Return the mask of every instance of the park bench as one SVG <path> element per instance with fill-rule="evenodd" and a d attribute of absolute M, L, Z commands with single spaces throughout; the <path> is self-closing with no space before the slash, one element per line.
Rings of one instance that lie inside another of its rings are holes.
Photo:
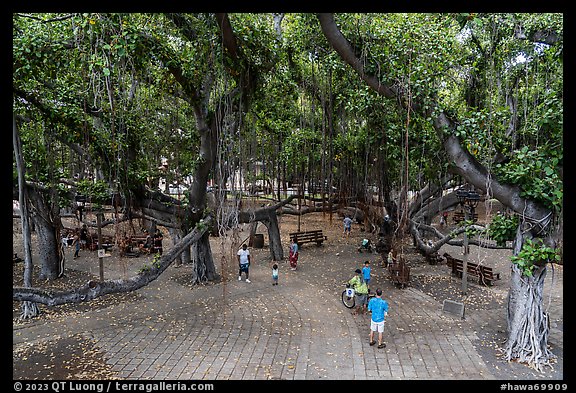
<path fill-rule="evenodd" d="M 147 236 L 145 235 L 131 235 L 130 237 L 129 235 L 130 242 L 135 246 L 136 246 L 140 243 L 145 243 L 147 238 Z"/>
<path fill-rule="evenodd" d="M 478 264 L 471 262 L 467 262 L 467 275 L 472 276 L 478 278 L 481 285 L 486 285 L 490 286 L 493 285 L 493 281 L 500 280 L 500 273 L 494 272 L 492 268 L 488 266 Z M 447 265 L 451 267 L 452 274 L 457 276 L 461 278 L 463 274 L 463 260 L 459 259 L 453 257 L 447 253 L 443 254 L 447 261 Z"/>
<path fill-rule="evenodd" d="M 153 249 L 153 240 L 150 236 L 150 242 L 149 246 L 151 247 L 146 248 L 143 246 L 147 243 L 146 242 L 148 236 L 146 235 L 131 235 L 129 238 L 129 244 L 131 248 L 134 247 L 138 248 L 139 250 L 144 252 L 148 254 L 152 253 Z M 142 244 L 142 247 L 140 247 L 140 244 Z"/>
<path fill-rule="evenodd" d="M 465 219 L 465 213 L 462 211 L 456 211 L 458 212 L 454 212 L 453 217 L 454 218 L 452 218 L 455 223 L 459 223 Z M 478 220 L 478 213 L 474 213 L 472 217 L 472 221 L 475 222 L 479 221 Z"/>
<path fill-rule="evenodd" d="M 289 235 L 291 240 L 293 240 L 299 247 L 303 244 L 308 243 L 316 243 L 319 247 L 328 237 L 323 234 L 322 230 L 313 230 L 311 231 L 306 231 L 290 233 Z"/>

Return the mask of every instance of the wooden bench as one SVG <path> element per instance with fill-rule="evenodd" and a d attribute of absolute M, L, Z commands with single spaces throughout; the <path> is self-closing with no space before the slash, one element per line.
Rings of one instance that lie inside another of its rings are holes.
<path fill-rule="evenodd" d="M 132 235 L 129 237 L 129 241 L 130 247 L 136 247 L 141 251 L 145 253 L 150 254 L 153 252 L 154 246 L 152 237 L 150 235 L 150 242 L 149 247 L 143 247 L 146 243 L 148 236 L 146 235 Z"/>
<path fill-rule="evenodd" d="M 448 267 L 452 268 L 452 269 L 453 273 L 454 271 L 452 267 L 457 259 L 451 256 L 449 253 L 445 252 L 443 255 L 446 260 L 446 263 Z"/>
<path fill-rule="evenodd" d="M 493 281 L 500 280 L 500 273 L 495 273 L 491 267 L 474 263 L 472 262 L 467 262 L 467 275 L 479 278 L 479 284 L 489 286 L 493 285 Z M 447 261 L 447 265 L 451 267 L 452 274 L 457 276 L 461 278 L 463 274 L 463 260 L 454 258 L 447 253 L 443 254 Z"/>
<path fill-rule="evenodd" d="M 327 237 L 323 234 L 322 230 L 314 230 L 310 231 L 307 231 L 291 233 L 289 235 L 291 240 L 293 240 L 299 247 L 303 244 L 308 243 L 316 243 L 319 247 L 326 239 L 327 241 Z"/>
<path fill-rule="evenodd" d="M 458 211 L 454 213 L 453 218 L 452 218 L 455 223 L 459 223 L 465 220 L 465 213 L 462 211 Z M 472 219 L 473 222 L 477 222 L 478 220 L 478 213 L 474 213 Z"/>
<path fill-rule="evenodd" d="M 129 236 L 130 241 L 131 241 L 136 247 L 138 243 L 145 243 L 147 238 L 147 236 L 143 235 L 133 235 Z"/>

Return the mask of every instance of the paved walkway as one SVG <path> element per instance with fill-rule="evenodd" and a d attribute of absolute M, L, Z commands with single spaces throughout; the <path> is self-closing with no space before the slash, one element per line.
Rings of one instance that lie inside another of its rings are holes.
<path fill-rule="evenodd" d="M 251 283 L 231 279 L 222 283 L 191 288 L 177 283 L 190 267 L 170 268 L 157 280 L 139 291 L 137 299 L 98 310 L 83 312 L 78 318 L 54 321 L 46 320 L 14 328 L 13 346 L 32 340 L 46 342 L 61 334 L 79 334 L 95 345 L 119 379 L 182 379 L 229 380 L 278 379 L 297 380 L 346 380 L 353 379 L 436 380 L 563 379 L 563 361 L 561 357 L 554 372 L 539 374 L 522 365 L 510 364 L 496 358 L 493 342 L 487 341 L 486 331 L 499 330 L 500 338 L 505 338 L 504 310 L 467 311 L 465 320 L 442 311 L 442 304 L 416 288 L 397 289 L 387 279 L 383 269 L 373 266 L 375 273 L 372 286 L 381 286 L 390 305 L 384 337 L 387 347 L 381 350 L 368 344 L 369 316 L 354 316 L 340 302 L 341 282 L 350 275 L 351 267 L 339 262 L 337 256 L 324 267 L 310 262 L 314 253 L 333 253 L 334 248 L 311 246 L 302 248 L 300 270 L 290 271 L 287 263 L 281 262 L 280 285 L 272 287 L 266 249 L 252 251 L 255 261 L 250 270 Z M 562 354 L 564 325 L 554 325 L 549 341 L 555 352 Z M 555 298 L 550 313 L 562 313 L 562 297 Z M 339 244 L 342 253 L 355 254 L 355 247 Z"/>

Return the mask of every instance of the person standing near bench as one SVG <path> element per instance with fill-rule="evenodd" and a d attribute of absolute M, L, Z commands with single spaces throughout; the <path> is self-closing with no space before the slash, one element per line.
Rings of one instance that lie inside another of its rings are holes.
<path fill-rule="evenodd" d="M 82 250 L 86 250 L 88 241 L 88 232 L 87 225 L 85 224 L 83 224 L 82 228 L 81 228 L 79 237 L 80 241 L 81 248 Z"/>
<path fill-rule="evenodd" d="M 376 296 L 368 301 L 368 311 L 371 312 L 371 322 L 369 338 L 369 342 L 370 346 L 375 345 L 374 337 L 374 333 L 378 331 L 378 348 L 385 348 L 386 344 L 383 341 L 383 335 L 385 320 L 385 316 L 387 315 L 389 307 L 387 302 L 381 298 L 382 292 L 381 288 L 376 288 Z"/>
<path fill-rule="evenodd" d="M 291 270 L 295 271 L 297 268 L 298 256 L 298 245 L 295 241 L 293 237 L 290 242 L 289 255 L 289 259 Z"/>
<path fill-rule="evenodd" d="M 160 230 L 161 229 L 156 229 L 156 231 L 153 238 L 154 246 L 155 253 L 157 253 L 161 256 L 163 253 L 163 247 L 162 243 L 163 239 L 163 236 Z"/>
<path fill-rule="evenodd" d="M 238 281 L 241 281 L 242 277 L 241 276 L 243 271 L 245 274 L 247 283 L 250 283 L 249 276 L 250 254 L 246 244 L 243 244 L 241 249 L 237 253 L 237 257 L 239 265 Z"/>

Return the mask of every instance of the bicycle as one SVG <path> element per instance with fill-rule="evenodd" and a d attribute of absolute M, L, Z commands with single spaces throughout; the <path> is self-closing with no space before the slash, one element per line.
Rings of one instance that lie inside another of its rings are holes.
<path fill-rule="evenodd" d="M 343 303 L 345 307 L 350 308 L 348 309 L 354 308 L 355 304 L 355 290 L 351 287 L 349 283 L 346 283 L 346 287 L 343 291 L 341 295 L 342 303 Z M 372 291 L 369 288 L 368 293 L 368 299 L 370 299 L 376 295 L 370 292 Z"/>
<path fill-rule="evenodd" d="M 344 306 L 350 309 L 354 307 L 355 305 L 355 292 L 353 288 L 351 288 L 349 282 L 348 284 L 347 282 L 346 287 L 343 291 L 341 296 L 342 302 Z"/>

